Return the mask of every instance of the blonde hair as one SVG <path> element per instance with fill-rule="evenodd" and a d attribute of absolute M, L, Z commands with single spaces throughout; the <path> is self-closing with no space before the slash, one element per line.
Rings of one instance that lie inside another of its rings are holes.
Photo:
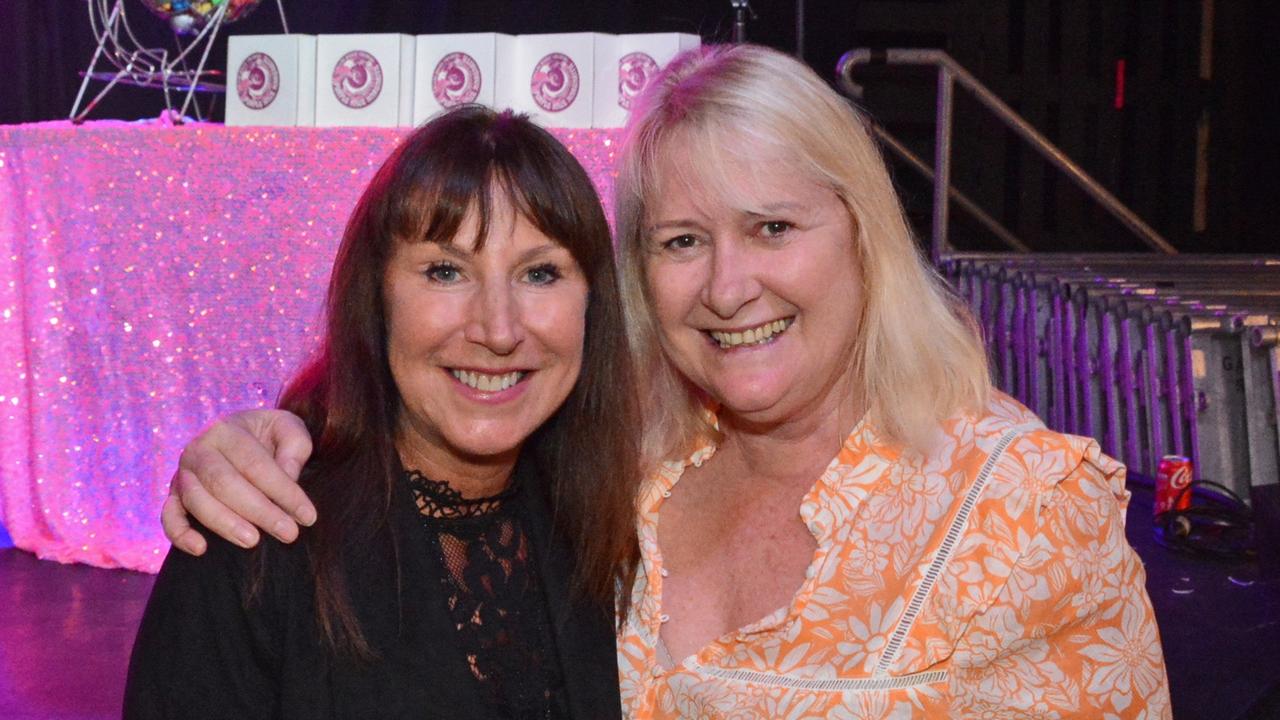
<path fill-rule="evenodd" d="M 731 193 L 732 181 L 725 162 L 745 159 L 741 148 L 770 149 L 837 194 L 853 217 L 864 298 L 854 358 L 856 381 L 874 425 L 889 438 L 911 445 L 926 444 L 940 422 L 961 411 L 984 407 L 991 389 L 986 356 L 971 316 L 952 291 L 923 258 L 912 237 L 886 168 L 862 116 L 804 64 L 776 51 L 753 45 L 706 46 L 677 56 L 652 83 L 633 110 L 621 158 L 617 188 L 617 223 L 624 304 L 633 349 L 638 358 L 647 421 L 644 442 L 646 459 L 651 462 L 684 455 L 699 441 L 714 437 L 699 391 L 683 378 L 664 355 L 646 279 L 646 201 L 660 188 L 659 168 L 666 152 L 677 142 L 697 159 L 685 158 L 681 166 Z"/>

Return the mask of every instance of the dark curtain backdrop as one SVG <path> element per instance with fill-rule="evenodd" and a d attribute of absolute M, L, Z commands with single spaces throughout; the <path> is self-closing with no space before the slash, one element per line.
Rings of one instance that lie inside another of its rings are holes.
<path fill-rule="evenodd" d="M 409 34 L 488 31 L 523 33 L 594 31 L 614 33 L 655 32 L 694 32 L 709 40 L 729 40 L 733 14 L 728 0 L 614 0 L 598 2 L 559 2 L 543 0 L 283 0 L 291 31 L 306 33 L 400 32 Z M 0 0 L 0 64 L 5 82 L 0 83 L 0 124 L 65 118 L 69 113 L 79 86 L 77 74 L 87 66 L 94 47 L 85 0 Z M 807 0 L 808 27 L 822 31 L 808 41 L 807 58 L 827 76 L 852 38 L 850 4 L 831 0 Z M 791 52 L 795 49 L 795 2 L 756 1 L 756 19 L 749 24 L 750 39 Z M 136 118 L 157 115 L 164 104 L 155 91 L 121 88 L 109 94 L 90 117 Z M 223 70 L 227 34 L 279 33 L 280 25 L 274 0 L 264 0 L 253 14 L 225 28 L 210 57 L 211 66 Z M 126 0 L 127 15 L 140 40 L 158 47 L 173 47 L 173 38 L 164 23 L 151 15 L 140 2 Z"/>
<path fill-rule="evenodd" d="M 939 47 L 947 50 L 1180 248 L 1193 251 L 1280 252 L 1280 140 L 1279 52 L 1280 4 L 1264 0 L 1214 0 L 1212 79 L 1198 78 L 1202 10 L 1207 0 L 804 0 L 804 60 L 828 78 L 840 54 L 853 47 Z M 305 33 L 394 32 L 412 33 L 494 31 L 513 33 L 596 31 L 615 33 L 673 31 L 698 33 L 707 41 L 728 41 L 734 16 L 729 0 L 612 0 L 596 2 L 537 0 L 283 0 L 292 31 Z M 957 108 L 954 183 L 1040 249 L 1134 249 L 1133 239 L 1024 149 L 962 97 Z M 0 0 L 0 124 L 66 118 L 94 46 L 84 0 Z M 933 76 L 899 71 L 875 72 L 863 105 L 923 158 L 933 157 Z M 749 39 L 792 53 L 797 50 L 796 0 L 752 0 L 757 16 L 748 24 Z M 164 105 L 158 91 L 121 87 L 109 94 L 91 118 L 154 118 Z M 927 234 L 929 189 L 913 172 L 900 165 L 894 168 L 913 223 Z M 147 44 L 173 46 L 166 24 L 150 15 L 139 0 L 125 0 L 132 26 Z M 225 34 L 281 32 L 273 0 L 264 0 L 254 14 L 226 28 Z M 953 235 L 963 248 L 991 247 L 990 240 L 962 213 L 953 212 Z M 1196 174 L 1196 121 L 1205 112 L 1211 121 L 1207 173 Z M 1198 181 L 1207 187 L 1207 227 L 1192 220 Z M 1116 64 L 1127 61 L 1126 103 L 1114 108 Z M 213 48 L 209 64 L 220 71 L 225 63 L 225 36 Z M 223 117 L 219 98 L 210 110 L 213 120 Z"/>

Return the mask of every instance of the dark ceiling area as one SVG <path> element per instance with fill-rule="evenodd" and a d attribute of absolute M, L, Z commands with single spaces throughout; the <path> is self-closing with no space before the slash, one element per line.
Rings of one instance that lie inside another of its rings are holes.
<path fill-rule="evenodd" d="M 1280 6 L 1259 1 L 1191 0 L 794 0 L 775 2 L 755 0 L 747 38 L 793 53 L 802 44 L 804 59 L 825 77 L 832 77 L 837 58 L 849 48 L 928 47 L 944 49 L 1182 251 L 1275 253 L 1280 235 L 1280 153 L 1275 152 L 1280 96 L 1274 85 L 1278 63 L 1273 39 L 1280 36 Z M 542 0 L 308 0 L 283 0 L 291 31 L 307 33 L 596 32 L 695 32 L 707 42 L 729 41 L 735 19 L 730 0 L 662 0 L 571 3 Z M 957 98 L 952 182 L 1036 250 L 1136 250 L 1137 241 L 966 97 Z M 94 47 L 85 0 L 30 0 L 0 3 L 0 26 L 9 40 L 0 45 L 0 59 L 7 81 L 0 86 L 0 124 L 66 119 Z M 932 158 L 934 88 L 931 74 L 880 67 L 868 73 L 861 105 L 892 134 L 923 158 Z M 119 87 L 94 109 L 91 119 L 156 117 L 164 105 L 157 91 Z M 927 233 L 930 186 L 905 165 L 894 161 L 895 176 L 917 229 Z M 135 0 L 124 0 L 128 17 L 141 42 L 173 46 L 167 26 Z M 225 28 L 225 34 L 280 33 L 273 0 L 265 0 L 256 12 Z M 953 237 L 959 247 L 994 248 L 993 239 L 962 212 L 953 211 Z M 210 65 L 221 70 L 226 54 L 224 36 L 212 47 Z M 213 119 L 222 118 L 217 98 L 208 98 Z"/>

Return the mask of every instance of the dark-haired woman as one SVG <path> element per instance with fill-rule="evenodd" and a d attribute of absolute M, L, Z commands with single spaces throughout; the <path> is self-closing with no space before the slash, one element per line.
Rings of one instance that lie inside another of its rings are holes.
<path fill-rule="evenodd" d="M 607 225 L 590 180 L 564 146 L 522 117 L 470 107 L 441 116 L 410 135 L 378 172 L 350 218 L 332 273 L 325 341 L 315 360 L 287 387 L 281 406 L 303 419 L 316 449 L 300 476 L 322 519 L 293 545 L 267 543 L 251 554 L 214 538 L 204 559 L 172 551 L 156 582 L 133 651 L 125 699 L 126 718 L 510 717 L 514 718 L 611 717 L 620 712 L 614 639 L 614 590 L 628 585 L 637 559 L 633 505 L 637 477 L 636 404 L 621 388 L 633 387 Z"/>

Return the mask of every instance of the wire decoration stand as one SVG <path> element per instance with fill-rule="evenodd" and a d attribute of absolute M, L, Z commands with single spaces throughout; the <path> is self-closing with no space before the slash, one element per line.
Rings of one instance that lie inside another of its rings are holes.
<path fill-rule="evenodd" d="M 86 0 L 92 32 L 97 39 L 97 46 L 87 69 L 81 73 L 83 79 L 68 119 L 77 124 L 82 123 L 98 103 L 118 84 L 161 89 L 165 100 L 165 115 L 176 124 L 181 124 L 188 111 L 194 109 L 197 121 L 204 119 L 198 103 L 194 102 L 195 92 L 225 93 L 226 85 L 220 82 L 221 72 L 205 69 L 213 43 L 226 18 L 230 3 L 222 3 L 196 35 L 187 42 L 175 31 L 176 52 L 163 48 L 149 48 L 137 39 L 128 21 L 124 0 Z M 83 103 L 91 80 L 107 83 L 90 101 Z M 289 32 L 281 0 L 275 0 L 284 34 Z M 193 69 L 187 62 L 198 53 L 199 60 Z M 185 92 L 180 105 L 175 110 L 175 96 Z M 105 69 L 97 70 L 101 61 Z"/>

